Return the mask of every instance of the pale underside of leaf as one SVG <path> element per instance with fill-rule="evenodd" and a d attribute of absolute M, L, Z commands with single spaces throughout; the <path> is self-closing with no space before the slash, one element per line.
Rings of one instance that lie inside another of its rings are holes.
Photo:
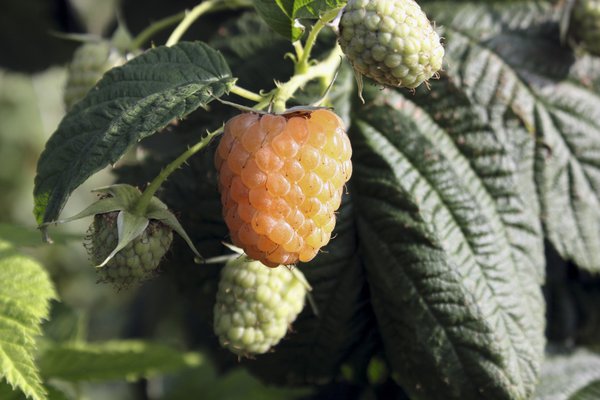
<path fill-rule="evenodd" d="M 546 359 L 543 365 L 540 382 L 534 396 L 535 400 L 576 400 L 578 392 L 585 390 L 588 385 L 600 383 L 600 355 L 586 350 L 580 350 L 572 352 L 568 352 L 561 354 L 549 354 Z M 582 394 L 579 400 L 585 400 Z M 595 390 L 590 387 L 589 391 Z"/>
<path fill-rule="evenodd" d="M 457 398 L 521 398 L 531 392 L 536 381 L 543 341 L 543 310 L 539 285 L 540 275 L 530 264 L 528 273 L 519 274 L 508 233 L 494 200 L 480 179 L 446 134 L 412 104 L 398 95 L 385 93 L 386 103 L 368 106 L 356 114 L 354 144 L 359 143 L 354 190 L 358 193 L 359 215 L 361 237 L 369 237 L 375 244 L 363 243 L 367 256 L 367 269 L 378 316 L 395 368 L 401 371 L 400 381 L 418 398 L 432 398 L 446 390 Z M 427 376 L 405 368 L 412 363 L 421 363 L 437 370 Z M 396 284 L 406 287 L 405 296 Z M 420 333 L 410 332 L 417 325 Z M 430 357 L 425 364 L 419 357 Z M 403 336 L 409 339 L 409 344 L 403 343 Z"/>
<path fill-rule="evenodd" d="M 455 14 L 441 12 L 433 14 L 444 26 L 444 34 L 447 38 L 447 60 L 450 66 L 448 74 L 475 103 L 484 106 L 489 112 L 500 105 L 507 112 L 512 112 L 535 137 L 535 183 L 545 235 L 562 256 L 591 271 L 600 272 L 600 161 L 600 95 L 580 76 L 575 76 L 578 68 L 572 54 L 560 44 L 558 36 L 558 19 L 550 8 L 545 13 L 531 5 L 507 8 L 507 12 L 490 15 L 487 7 L 467 8 Z M 546 54 L 554 54 L 549 60 Z"/>

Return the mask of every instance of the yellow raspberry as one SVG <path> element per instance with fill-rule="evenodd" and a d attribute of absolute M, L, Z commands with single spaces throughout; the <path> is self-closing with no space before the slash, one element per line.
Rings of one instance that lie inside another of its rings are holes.
<path fill-rule="evenodd" d="M 335 211 L 339 208 L 344 185 L 350 177 L 352 171 L 350 142 L 345 132 L 341 119 L 331 111 L 321 109 L 313 111 L 299 112 L 280 115 L 248 113 L 241 114 L 228 121 L 215 155 L 215 164 L 218 171 L 223 213 L 233 243 L 244 250 L 249 257 L 271 267 L 309 261 L 314 258 L 320 249 L 328 243 L 335 225 Z"/>

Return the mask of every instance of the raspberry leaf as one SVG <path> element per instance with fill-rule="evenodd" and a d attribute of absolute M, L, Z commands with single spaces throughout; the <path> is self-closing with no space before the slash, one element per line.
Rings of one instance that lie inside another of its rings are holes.
<path fill-rule="evenodd" d="M 71 192 L 90 176 L 104 167 L 117 161 L 127 150 L 141 139 L 168 125 L 175 118 L 181 118 L 228 92 L 234 81 L 228 66 L 221 54 L 203 42 L 181 43 L 171 47 L 159 47 L 150 50 L 122 66 L 109 71 L 92 91 L 65 116 L 40 157 L 34 191 L 35 204 L 34 211 L 38 224 L 56 220 Z"/>
<path fill-rule="evenodd" d="M 57 298 L 49 277 L 44 269 L 35 261 L 17 252 L 14 248 L 4 241 L 0 241 L 0 308 L 0 371 L 0 377 L 14 388 L 20 390 L 28 397 L 34 400 L 42 400 L 47 398 L 47 393 L 42 384 L 34 359 L 36 348 L 36 336 L 41 334 L 40 324 L 42 320 L 48 318 L 50 300 Z"/>
<path fill-rule="evenodd" d="M 305 30 L 305 26 L 299 21 L 300 18 L 311 19 L 318 19 L 320 15 L 339 8 L 346 2 L 342 0 L 279 0 L 275 1 L 269 0 L 255 0 L 254 4 L 258 12 L 261 16 L 273 30 L 291 40 L 292 42 L 300 39 Z"/>
<path fill-rule="evenodd" d="M 486 113 L 499 130 L 516 123 L 535 137 L 534 148 L 523 152 L 525 159 L 534 158 L 535 185 L 526 190 L 535 189 L 545 235 L 562 257 L 589 271 L 600 273 L 600 166 L 597 160 L 600 153 L 600 89 L 594 82 L 600 72 L 600 66 L 586 58 L 577 60 L 569 49 L 560 45 L 558 28 L 560 16 L 550 4 L 502 6 L 466 6 L 450 11 L 447 7 L 433 6 L 430 11 L 434 19 L 444 27 L 444 35 L 447 39 L 448 64 L 453 66 L 447 73 L 482 112 Z M 547 54 L 553 54 L 552 59 L 547 59 Z"/>
<path fill-rule="evenodd" d="M 544 310 L 540 287 L 541 274 L 535 260 L 541 260 L 540 236 L 535 221 L 525 217 L 527 210 L 524 200 L 518 196 L 518 174 L 506 145 L 489 126 L 477 120 L 477 115 L 458 103 L 449 113 L 462 130 L 459 134 L 450 122 L 392 91 L 385 91 L 368 96 L 366 106 L 355 111 L 351 134 L 354 146 L 355 176 L 352 187 L 357 209 L 359 231 L 374 308 L 385 346 L 396 379 L 412 396 L 425 399 L 448 398 L 474 399 L 491 398 L 528 398 L 535 385 L 543 351 L 544 335 Z M 488 156 L 485 162 L 469 153 L 476 142 L 479 154 Z M 443 96 L 435 91 L 429 95 L 437 99 Z M 525 255 L 529 253 L 535 254 L 530 261 Z M 452 101 L 461 100 L 459 94 Z"/>

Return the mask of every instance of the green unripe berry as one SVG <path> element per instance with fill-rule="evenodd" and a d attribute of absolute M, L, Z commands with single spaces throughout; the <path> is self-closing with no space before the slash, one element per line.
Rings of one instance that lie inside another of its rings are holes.
<path fill-rule="evenodd" d="M 222 270 L 214 313 L 214 330 L 222 346 L 241 356 L 266 353 L 286 335 L 289 326 L 296 318 L 305 305 L 306 285 L 293 274 L 302 274 L 297 270 L 293 272 L 284 266 L 270 268 L 257 261 L 252 261 L 245 256 L 241 256 L 228 262 Z"/>
<path fill-rule="evenodd" d="M 143 233 L 118 252 L 103 266 L 97 269 L 100 282 L 110 282 L 121 286 L 144 280 L 155 274 L 162 258 L 170 247 L 173 236 L 171 228 L 156 220 L 150 220 L 148 226 Z M 86 241 L 86 248 L 92 262 L 96 265 L 100 265 L 116 247 L 118 242 L 117 219 L 118 212 L 107 213 L 95 215 L 94 220 L 89 229 Z"/>
<path fill-rule="evenodd" d="M 340 46 L 357 72 L 387 86 L 415 88 L 432 77 L 442 66 L 444 51 L 439 38 L 426 16 L 414 0 L 349 0 L 340 20 Z"/>

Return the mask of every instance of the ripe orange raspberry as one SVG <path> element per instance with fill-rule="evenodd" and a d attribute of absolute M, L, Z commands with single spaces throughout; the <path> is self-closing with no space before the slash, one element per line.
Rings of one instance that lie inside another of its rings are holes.
<path fill-rule="evenodd" d="M 224 217 L 234 244 L 243 249 L 249 257 L 271 267 L 309 261 L 315 257 L 321 247 L 328 243 L 335 225 L 335 211 L 339 208 L 344 185 L 350 177 L 352 171 L 350 142 L 344 130 L 342 120 L 331 111 L 320 109 L 279 115 L 248 113 L 240 114 L 227 122 L 215 156 L 215 164 L 219 174 L 219 183 Z"/>

